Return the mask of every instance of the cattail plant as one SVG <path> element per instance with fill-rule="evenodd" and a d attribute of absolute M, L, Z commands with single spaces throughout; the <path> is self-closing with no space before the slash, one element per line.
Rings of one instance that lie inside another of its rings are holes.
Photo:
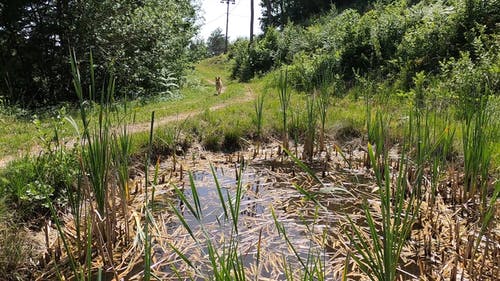
<path fill-rule="evenodd" d="M 312 162 L 314 151 L 314 144 L 316 131 L 317 117 L 316 105 L 315 100 L 316 98 L 314 94 L 312 94 L 307 97 L 306 104 L 306 129 L 304 145 L 303 153 L 302 158 L 308 160 L 306 161 Z"/>
<path fill-rule="evenodd" d="M 115 243 L 117 231 L 116 226 L 115 200 L 113 192 L 109 187 L 112 171 L 112 151 L 113 147 L 111 113 L 111 104 L 115 90 L 115 80 L 111 75 L 100 93 L 100 102 L 97 123 L 93 127 L 88 116 L 83 90 L 81 83 L 79 71 L 76 65 L 76 57 L 73 55 L 72 64 L 75 90 L 80 101 L 80 110 L 83 126 L 83 141 L 81 154 L 82 160 L 82 169 L 87 175 L 93 198 L 95 210 L 91 212 L 95 222 L 95 232 L 99 239 L 96 239 L 101 248 L 105 248 L 107 253 L 111 252 Z M 92 54 L 90 54 L 90 84 L 88 96 L 91 98 L 95 97 L 95 81 Z M 113 264 L 112 257 L 108 255 L 102 258 L 109 264 Z"/>
<path fill-rule="evenodd" d="M 123 217 L 125 221 L 128 221 L 128 202 L 130 198 L 129 173 L 129 167 L 131 163 L 130 154 L 131 156 L 132 136 L 127 129 L 128 125 L 126 118 L 128 112 L 126 102 L 123 113 L 123 116 L 117 116 L 118 123 L 121 123 L 121 128 L 113 134 L 113 144 L 112 148 L 113 164 L 116 169 L 117 182 L 120 188 L 119 193 Z M 128 224 L 125 224 L 125 233 L 126 237 L 129 237 L 130 233 Z"/>
<path fill-rule="evenodd" d="M 351 245 L 356 250 L 352 257 L 362 271 L 366 273 L 371 280 L 388 281 L 396 281 L 397 269 L 402 249 L 405 244 L 419 210 L 420 202 L 415 193 L 409 191 L 408 180 L 408 167 L 409 163 L 405 151 L 402 152 L 399 162 L 399 172 L 397 178 L 392 182 L 388 157 L 384 155 L 382 162 L 377 158 L 372 146 L 368 143 L 368 151 L 371 163 L 375 174 L 381 206 L 381 227 L 378 227 L 373 215 L 365 199 L 363 208 L 368 226 L 369 234 L 363 234 L 363 230 L 348 215 L 350 230 L 344 229 Z M 378 143 L 385 143 L 382 138 Z M 381 139 L 384 135 L 376 135 Z M 411 195 L 405 200 L 407 193 Z M 382 119 L 377 119 L 377 122 L 382 122 Z"/>
<path fill-rule="evenodd" d="M 145 174 L 145 191 L 144 214 L 144 274 L 144 280 L 149 281 L 151 278 L 151 252 L 152 246 L 151 237 L 149 229 L 150 229 L 152 213 L 149 208 L 154 206 L 154 185 L 153 186 L 151 197 L 151 200 L 149 200 L 148 193 L 149 171 L 150 157 L 152 153 L 153 134 L 154 130 L 155 111 L 151 112 L 151 118 L 149 135 L 148 150 L 146 157 Z M 156 171 L 154 183 L 155 184 L 157 177 L 157 173 Z M 157 169 L 155 170 L 158 171 L 158 165 L 156 165 Z"/>
<path fill-rule="evenodd" d="M 280 73 L 279 86 L 279 90 L 280 110 L 281 108 L 283 127 L 282 144 L 285 149 L 289 149 L 288 138 L 288 129 L 287 124 L 288 120 L 287 120 L 289 104 L 290 104 L 291 93 L 288 87 L 288 71 L 286 68 L 284 75 L 282 70 Z"/>
<path fill-rule="evenodd" d="M 259 94 L 257 98 L 254 102 L 254 107 L 256 116 L 255 117 L 255 122 L 257 129 L 257 137 L 259 140 L 262 136 L 263 120 L 263 112 L 264 98 L 264 94 Z"/>
<path fill-rule="evenodd" d="M 486 189 L 488 182 L 489 171 L 492 149 L 492 137 L 494 133 L 494 123 L 491 119 L 491 113 L 488 108 L 488 96 L 486 95 L 480 98 L 479 106 L 475 108 L 466 108 L 465 119 L 462 124 L 462 142 L 464 154 L 464 185 L 465 191 L 463 200 L 467 200 L 479 193 L 484 206 L 486 202 Z"/>
<path fill-rule="evenodd" d="M 317 105 L 319 114 L 320 127 L 319 136 L 319 151 L 325 151 L 325 131 L 326 121 L 328 110 L 331 105 L 331 97 L 328 86 L 326 78 L 324 78 L 321 84 L 317 101 Z M 332 89 L 336 89 L 336 84 L 335 82 Z"/>
<path fill-rule="evenodd" d="M 257 145 L 256 154 L 257 154 L 260 148 L 260 144 L 262 136 L 263 120 L 263 114 L 264 98 L 264 94 L 259 94 L 257 98 L 254 102 L 255 116 L 255 122 L 257 130 L 256 134 L 257 140 Z"/>

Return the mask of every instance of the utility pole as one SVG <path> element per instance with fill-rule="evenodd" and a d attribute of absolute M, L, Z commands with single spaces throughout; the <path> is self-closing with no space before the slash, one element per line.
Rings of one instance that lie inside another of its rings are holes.
<path fill-rule="evenodd" d="M 254 0 L 251 0 L 250 2 L 251 8 L 250 6 L 251 11 L 250 22 L 250 40 L 249 44 L 250 46 L 253 42 L 253 33 L 254 15 Z"/>
<path fill-rule="evenodd" d="M 226 27 L 225 44 L 225 49 L 224 53 L 227 53 L 228 45 L 228 31 L 229 13 L 229 4 L 235 4 L 235 0 L 221 0 L 221 3 L 226 3 L 227 5 L 227 9 L 226 16 L 227 14 L 226 23 Z"/>

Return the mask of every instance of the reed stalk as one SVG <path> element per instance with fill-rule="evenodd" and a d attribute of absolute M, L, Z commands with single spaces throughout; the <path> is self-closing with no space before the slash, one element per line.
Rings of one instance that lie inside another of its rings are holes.
<path fill-rule="evenodd" d="M 304 148 L 302 158 L 308 160 L 306 161 L 312 162 L 313 157 L 314 153 L 314 144 L 316 131 L 316 127 L 318 114 L 315 100 L 316 98 L 314 94 L 312 94 L 307 97 L 306 104 L 306 131 L 305 135 Z"/>
<path fill-rule="evenodd" d="M 279 86 L 279 92 L 280 108 L 282 116 L 283 131 L 282 134 L 282 145 L 285 149 L 289 149 L 288 136 L 288 122 L 287 118 L 291 95 L 288 85 L 288 70 L 286 69 L 284 75 L 282 70 L 280 73 Z"/>
<path fill-rule="evenodd" d="M 319 136 L 319 152 L 325 151 L 325 132 L 326 122 L 328 110 L 331 105 L 331 99 L 336 93 L 338 85 L 336 80 L 332 76 L 332 72 L 326 69 L 323 73 L 319 82 L 319 93 L 317 101 L 317 106 L 319 114 L 320 127 Z M 329 89 L 330 87 L 329 83 L 332 83 L 334 93 L 331 93 Z"/>
<path fill-rule="evenodd" d="M 117 205 L 116 200 L 117 196 L 121 196 L 121 207 L 124 217 L 128 217 L 126 208 L 128 189 L 127 183 L 131 138 L 124 123 L 121 133 L 113 134 L 112 107 L 115 90 L 115 80 L 111 74 L 97 97 L 93 58 L 91 52 L 89 58 L 90 85 L 85 96 L 77 60 L 74 50 L 71 54 L 71 67 L 74 89 L 79 100 L 80 116 L 83 126 L 80 156 L 81 175 L 76 192 L 72 196 L 73 206 L 72 210 L 75 217 L 75 227 L 79 236 L 83 222 L 85 226 L 86 241 L 85 264 L 87 268 L 87 278 L 91 279 L 91 255 L 93 243 L 97 246 L 97 251 L 108 268 L 112 269 L 114 276 L 118 278 L 113 259 L 113 252 L 117 234 L 121 232 L 117 228 Z M 93 102 L 95 98 L 99 98 L 99 102 L 96 121 L 90 119 L 89 101 Z M 109 187 L 111 180 L 116 175 L 120 188 L 119 193 Z M 84 200 L 90 202 L 88 210 L 81 212 L 81 206 Z M 78 252 L 82 254 L 82 248 L 78 245 Z M 82 243 L 83 239 L 79 239 L 76 243 Z M 88 187 L 89 190 L 84 190 L 83 186 Z M 73 119 L 72 125 L 77 127 Z M 84 193 L 88 198 L 82 198 Z M 82 214 L 86 219 L 82 220 Z"/>
<path fill-rule="evenodd" d="M 254 102 L 254 107 L 256 116 L 255 117 L 255 122 L 257 130 L 257 140 L 260 142 L 262 136 L 263 120 L 263 114 L 264 98 L 264 94 L 259 94 L 257 98 Z"/>
<path fill-rule="evenodd" d="M 467 108 L 465 114 L 465 119 L 462 124 L 462 142 L 464 154 L 464 185 L 465 191 L 463 201 L 468 200 L 479 193 L 484 210 L 486 202 L 486 188 L 488 184 L 489 169 L 491 160 L 491 149 L 493 131 L 490 125 L 493 121 L 491 118 L 491 114 L 488 108 L 488 96 L 484 95 L 481 99 L 477 108 Z"/>
<path fill-rule="evenodd" d="M 155 112 L 153 111 L 151 114 L 150 131 L 149 136 L 148 149 L 146 157 L 145 174 L 145 187 L 144 218 L 144 237 L 145 242 L 144 251 L 144 280 L 149 281 L 151 278 L 151 248 L 152 250 L 151 237 L 149 227 L 151 223 L 150 218 L 152 217 L 149 209 L 150 203 L 148 195 L 149 172 L 150 160 L 152 152 L 153 137 L 154 129 Z M 152 201 L 154 197 L 154 192 L 152 195 Z"/>
<path fill-rule="evenodd" d="M 350 231 L 344 230 L 349 239 L 351 245 L 356 251 L 352 256 L 353 260 L 357 263 L 362 271 L 366 273 L 371 280 L 388 281 L 396 280 L 396 274 L 401 252 L 410 232 L 420 206 L 420 201 L 415 192 L 411 192 L 408 185 L 408 161 L 405 149 L 402 151 L 398 166 L 399 172 L 395 180 L 391 180 L 389 161 L 385 149 L 381 162 L 372 146 L 369 142 L 368 151 L 372 167 L 375 175 L 381 206 L 381 222 L 379 227 L 365 199 L 363 208 L 368 226 L 368 234 L 364 234 L 363 230 L 348 215 L 347 217 L 350 227 Z M 384 134 L 377 134 L 377 143 L 384 143 Z M 414 186 L 413 190 L 419 190 L 420 186 Z M 383 128 L 382 124 L 378 124 L 377 128 Z M 381 123 L 383 119 L 379 118 L 377 123 Z M 418 185 L 422 180 L 416 180 Z M 408 194 L 409 198 L 405 199 Z"/>
<path fill-rule="evenodd" d="M 128 124 L 125 117 L 128 115 L 127 105 L 125 102 L 125 107 L 123 113 L 123 117 L 118 116 L 118 123 L 121 123 L 121 127 L 117 133 L 113 134 L 113 145 L 112 147 L 113 165 L 116 169 L 117 178 L 117 182 L 120 188 L 119 193 L 123 219 L 128 222 L 128 201 L 130 200 L 129 173 L 129 167 L 131 163 L 130 154 L 131 156 L 132 136 L 127 130 Z M 125 224 L 125 236 L 129 238 L 130 232 L 128 224 Z"/>

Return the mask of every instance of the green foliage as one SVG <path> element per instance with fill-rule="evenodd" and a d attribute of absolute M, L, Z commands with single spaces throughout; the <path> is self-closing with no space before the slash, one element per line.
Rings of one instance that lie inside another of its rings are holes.
<path fill-rule="evenodd" d="M 189 55 L 189 60 L 193 62 L 197 62 L 208 57 L 209 56 L 209 52 L 208 47 L 206 43 L 203 39 L 196 38 L 190 42 L 189 46 L 189 50 L 188 57 Z"/>
<path fill-rule="evenodd" d="M 39 156 L 34 158 L 27 156 L 13 162 L 4 170 L 0 176 L 0 192 L 8 198 L 8 202 L 15 204 L 19 210 L 22 210 L 21 216 L 26 219 L 42 210 L 47 211 L 46 200 L 47 196 L 54 200 L 64 200 L 65 191 L 70 188 L 77 178 L 78 170 L 78 164 L 75 155 L 62 150 L 47 152 Z"/>
<path fill-rule="evenodd" d="M 211 56 L 217 56 L 223 54 L 225 50 L 225 36 L 222 32 L 222 29 L 219 27 L 213 31 L 212 32 L 208 38 L 207 41 L 208 54 Z"/>
<path fill-rule="evenodd" d="M 403 61 L 413 64 L 415 68 L 420 69 L 432 70 L 436 66 L 435 62 L 456 54 L 456 42 L 459 36 L 458 31 L 459 24 L 461 24 L 459 12 L 456 7 L 449 6 L 441 2 L 437 2 L 430 5 L 426 5 L 422 2 L 414 7 L 409 15 L 410 19 L 418 19 L 419 23 L 412 26 L 407 29 L 398 47 L 397 56 Z"/>
<path fill-rule="evenodd" d="M 481 35 L 475 38 L 475 50 L 472 54 L 468 52 L 462 52 L 457 60 L 452 58 L 442 63 L 441 67 L 443 84 L 449 91 L 449 95 L 458 102 L 459 114 L 461 118 L 467 119 L 469 114 L 473 113 L 481 104 L 482 98 L 490 94 L 500 93 L 500 55 L 497 49 L 500 47 L 498 39 L 500 38 L 498 35 L 492 36 Z"/>
<path fill-rule="evenodd" d="M 232 60 L 231 71 L 231 79 L 237 79 L 241 81 L 249 81 L 254 75 L 254 69 L 251 64 L 250 60 L 248 46 L 250 42 L 246 39 L 237 39 L 230 47 L 228 53 L 228 58 Z"/>
<path fill-rule="evenodd" d="M 265 35 L 257 40 L 250 46 L 248 46 L 249 42 L 245 39 L 236 41 L 230 52 L 229 57 L 233 59 L 232 78 L 236 78 L 242 81 L 248 81 L 255 75 L 267 72 L 280 61 L 279 52 L 279 43 L 278 45 L 279 32 L 274 29 L 270 29 Z"/>
<path fill-rule="evenodd" d="M 24 106 L 53 103 L 63 100 L 75 100 L 74 95 L 68 95 L 71 84 L 71 76 L 69 72 L 69 49 L 74 47 L 78 57 L 87 58 L 89 50 L 93 48 L 97 63 L 94 67 L 98 73 L 108 70 L 114 73 L 120 86 L 120 94 L 134 96 L 154 94 L 170 89 L 160 82 L 171 72 L 178 80 L 188 64 L 187 47 L 195 32 L 195 11 L 189 0 L 175 1 L 171 0 L 121 1 L 114 0 L 96 1 L 86 1 L 66 0 L 64 1 L 8 1 L 0 7 L 0 92 L 8 103 L 19 103 Z M 89 61 L 79 61 L 80 67 L 89 68 Z M 33 13 L 39 16 L 32 17 Z M 96 84 L 102 84 L 101 80 Z"/>
<path fill-rule="evenodd" d="M 496 38 L 488 38 L 498 33 L 498 28 L 491 22 L 498 19 L 498 15 L 493 12 L 500 9 L 494 1 L 457 0 L 453 1 L 432 0 L 428 1 L 400 1 L 378 1 L 368 6 L 368 10 L 363 13 L 353 9 L 347 9 L 340 12 L 335 7 L 319 18 L 310 20 L 310 25 L 306 27 L 290 22 L 283 26 L 280 33 L 274 28 L 267 28 L 266 33 L 272 33 L 259 37 L 248 51 L 242 48 L 233 56 L 235 64 L 232 73 L 233 77 L 246 81 L 256 74 L 267 71 L 285 64 L 289 64 L 290 76 L 290 85 L 301 91 L 308 91 L 317 86 L 322 73 L 328 69 L 346 81 L 350 81 L 357 75 L 368 75 L 376 79 L 383 79 L 392 82 L 405 91 L 413 87 L 413 77 L 420 71 L 434 74 L 440 71 L 439 61 L 446 61 L 459 56 L 460 51 L 473 51 L 478 37 L 493 43 Z M 271 18 L 284 12 L 289 13 L 281 8 L 305 7 L 301 1 L 294 1 L 283 4 L 278 1 L 270 1 L 273 12 Z M 499 48 L 489 42 L 478 55 Z"/>

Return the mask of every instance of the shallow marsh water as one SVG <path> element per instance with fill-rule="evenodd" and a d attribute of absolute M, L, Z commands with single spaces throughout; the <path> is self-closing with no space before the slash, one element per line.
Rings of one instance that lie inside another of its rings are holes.
<path fill-rule="evenodd" d="M 306 187 L 320 204 L 319 206 L 300 192 L 292 185 L 301 181 L 310 185 L 310 181 L 290 163 L 283 165 L 283 169 L 278 172 L 269 169 L 269 161 L 255 161 L 243 169 L 241 180 L 242 192 L 238 223 L 238 233 L 235 233 L 231 220 L 225 218 L 222 204 L 228 205 L 228 200 L 235 200 L 237 181 L 237 169 L 235 165 L 220 162 L 214 166 L 217 179 L 221 187 L 224 203 L 221 203 L 213 176 L 209 169 L 192 169 L 192 176 L 200 200 L 203 216 L 200 222 L 192 215 L 183 203 L 179 200 L 176 207 L 182 214 L 198 241 L 194 241 L 178 219 L 171 220 L 166 229 L 174 244 L 192 263 L 199 265 L 200 271 L 190 270 L 182 260 L 172 265 L 179 272 L 192 272 L 188 275 L 200 280 L 207 279 L 212 272 L 207 256 L 207 239 L 220 250 L 229 248 L 231 241 L 236 241 L 239 255 L 246 269 L 247 277 L 256 280 L 286 280 L 285 269 L 291 266 L 294 278 L 300 277 L 304 273 L 303 265 L 310 267 L 321 265 L 327 280 L 335 280 L 340 277 L 345 261 L 344 253 L 340 248 L 344 242 L 340 234 L 346 221 L 345 217 L 348 213 L 354 220 L 362 222 L 359 205 L 360 198 L 373 198 L 371 181 L 360 171 L 348 171 L 339 169 L 334 176 L 325 176 L 323 184 Z M 188 200 L 193 203 L 188 176 L 184 177 L 183 191 Z M 286 238 L 278 230 L 272 214 L 273 210 L 277 220 L 285 228 Z M 286 240 L 293 246 L 293 250 Z M 283 162 L 271 164 L 278 165 Z M 165 268 L 170 273 L 171 269 Z"/>

